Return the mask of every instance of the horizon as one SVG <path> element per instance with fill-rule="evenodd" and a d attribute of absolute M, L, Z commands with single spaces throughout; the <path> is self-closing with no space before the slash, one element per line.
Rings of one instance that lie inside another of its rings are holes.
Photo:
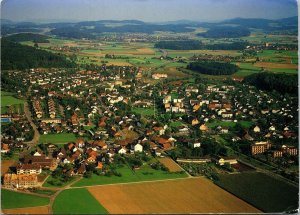
<path fill-rule="evenodd" d="M 252 0 L 248 1 L 242 0 L 201 0 L 203 1 L 187 0 L 184 4 L 179 0 L 165 0 L 161 1 L 155 0 L 115 0 L 111 1 L 107 0 L 100 1 L 96 0 L 65 0 L 61 1 L 57 0 L 5 0 L 1 2 L 1 19 L 6 19 L 15 22 L 73 22 L 88 21 L 111 20 L 137 20 L 150 23 L 182 21 L 209 22 L 215 22 L 237 18 L 254 18 L 269 19 L 273 20 L 298 16 L 297 5 L 297 0 Z"/>

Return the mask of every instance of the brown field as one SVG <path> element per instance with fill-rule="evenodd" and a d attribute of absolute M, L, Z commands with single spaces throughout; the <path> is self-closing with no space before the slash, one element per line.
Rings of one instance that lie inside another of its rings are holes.
<path fill-rule="evenodd" d="M 154 50 L 150 48 L 140 48 L 138 49 L 137 50 L 138 54 L 144 54 L 148 55 L 151 54 L 155 54 Z"/>
<path fill-rule="evenodd" d="M 166 158 L 159 158 L 159 162 L 160 162 L 170 170 L 170 172 L 176 172 L 183 171 L 183 169 L 174 161 L 170 158 L 164 157 Z"/>
<path fill-rule="evenodd" d="M 1 163 L 1 176 L 5 174 L 9 169 L 9 167 L 15 164 L 15 160 L 2 160 Z"/>
<path fill-rule="evenodd" d="M 184 179 L 164 181 L 117 185 L 97 186 L 88 188 L 89 192 L 112 214 L 129 214 L 172 213 L 257 213 L 262 212 L 240 199 L 220 188 L 207 179 L 203 178 L 190 178 L 188 179 Z"/>
<path fill-rule="evenodd" d="M 25 208 L 11 209 L 3 209 L 3 214 L 49 214 L 48 206 L 41 206 L 37 207 L 29 207 Z"/>
<path fill-rule="evenodd" d="M 115 62 L 108 62 L 107 65 L 123 66 L 131 66 L 133 65 L 127 62 L 120 62 L 122 61 L 118 62 L 114 61 Z"/>
<path fill-rule="evenodd" d="M 278 63 L 262 62 L 257 62 L 259 63 L 255 63 L 254 66 L 259 67 L 274 68 L 278 68 L 285 69 L 283 68 L 290 69 L 298 69 L 298 65 L 294 64 L 284 64 Z"/>

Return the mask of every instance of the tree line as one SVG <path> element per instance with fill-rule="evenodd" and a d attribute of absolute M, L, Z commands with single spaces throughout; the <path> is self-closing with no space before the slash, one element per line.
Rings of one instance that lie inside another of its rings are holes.
<path fill-rule="evenodd" d="M 206 32 L 202 33 L 199 33 L 196 35 L 201 36 L 207 38 L 237 38 L 242 37 L 249 36 L 251 32 L 250 31 L 248 28 L 242 27 L 235 27 L 223 26 L 221 27 L 214 27 L 210 29 Z"/>
<path fill-rule="evenodd" d="M 238 67 L 235 65 L 228 63 L 224 63 L 212 61 L 203 61 L 201 62 L 191 62 L 191 63 L 187 65 L 187 69 L 189 69 L 203 74 L 214 75 L 230 75 L 238 71 Z"/>
<path fill-rule="evenodd" d="M 63 56 L 58 54 L 51 53 L 44 50 L 37 49 L 33 47 L 22 45 L 8 40 L 3 38 L 1 41 L 1 55 L 2 53 L 1 61 L 2 59 L 1 68 L 2 70 L 17 69 L 21 69 L 19 70 L 25 69 L 42 67 L 47 68 L 71 68 L 76 66 L 75 63 L 68 60 Z"/>
<path fill-rule="evenodd" d="M 31 33 L 18 33 L 20 34 L 16 34 L 4 37 L 8 40 L 13 41 L 11 42 L 16 42 L 31 41 L 35 43 L 49 43 L 49 40 L 46 40 L 50 37 L 44 35 Z"/>
<path fill-rule="evenodd" d="M 209 44 L 204 44 L 200 41 L 194 40 L 180 40 L 176 41 L 160 41 L 156 43 L 155 43 L 154 47 L 157 48 L 165 49 L 178 50 L 207 50 L 205 49 L 212 50 L 244 50 L 249 43 L 247 42 L 237 42 L 229 43 Z"/>
<path fill-rule="evenodd" d="M 258 87 L 259 89 L 271 91 L 275 90 L 283 94 L 287 93 L 290 94 L 297 95 L 298 91 L 298 81 L 297 74 L 279 74 L 267 72 L 261 72 L 263 73 L 258 73 L 245 77 L 244 82 L 245 83 Z"/>

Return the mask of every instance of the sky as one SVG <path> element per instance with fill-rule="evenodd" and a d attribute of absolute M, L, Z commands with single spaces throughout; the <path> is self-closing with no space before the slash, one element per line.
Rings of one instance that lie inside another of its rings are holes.
<path fill-rule="evenodd" d="M 104 20 L 108 19 L 117 20 L 134 19 L 149 22 L 159 22 L 181 20 L 208 21 L 217 21 L 239 17 L 250 18 L 261 18 L 276 19 L 296 16 L 298 11 L 297 4 L 297 0 L 1 0 L 1 18 L 16 21 L 72 21 L 95 20 Z"/>

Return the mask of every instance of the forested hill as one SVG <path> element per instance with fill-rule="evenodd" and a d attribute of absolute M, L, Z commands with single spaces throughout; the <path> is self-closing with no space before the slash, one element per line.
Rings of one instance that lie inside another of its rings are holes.
<path fill-rule="evenodd" d="M 3 38 L 1 41 L 1 70 L 14 69 L 25 69 L 43 67 L 48 68 L 52 67 L 57 68 L 71 68 L 76 66 L 76 64 L 68 60 L 63 56 L 56 54 L 51 53 L 46 51 L 37 49 L 33 47 L 22 45 L 8 40 Z"/>
<path fill-rule="evenodd" d="M 261 89 L 270 91 L 275 90 L 283 94 L 288 93 L 288 94 L 297 95 L 298 91 L 298 81 L 297 74 L 293 75 L 289 74 L 279 74 L 264 72 L 262 73 L 252 74 L 252 75 L 245 77 L 244 81 L 245 83 L 253 85 Z"/>
<path fill-rule="evenodd" d="M 224 63 L 211 61 L 205 61 L 203 62 L 191 62 L 191 63 L 187 65 L 187 69 L 189 69 L 203 74 L 214 75 L 230 75 L 238 71 L 238 67 L 236 65 L 228 63 Z"/>
<path fill-rule="evenodd" d="M 32 41 L 32 42 L 41 43 L 49 43 L 49 41 L 47 40 L 49 37 L 45 35 L 30 33 L 18 33 L 20 34 L 9 35 L 11 36 L 6 36 L 5 39 L 15 42 Z"/>

